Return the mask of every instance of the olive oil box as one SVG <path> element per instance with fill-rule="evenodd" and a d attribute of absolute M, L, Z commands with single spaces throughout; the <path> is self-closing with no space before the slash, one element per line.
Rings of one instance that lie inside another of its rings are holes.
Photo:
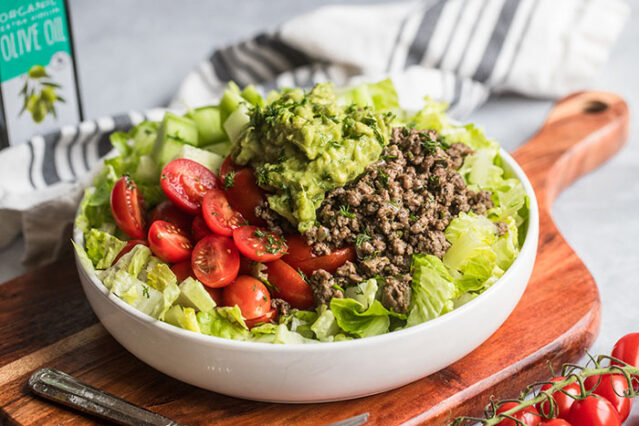
<path fill-rule="evenodd" d="M 82 117 L 67 4 L 62 0 L 0 0 L 0 149 L 25 142 L 35 135 L 44 134 L 63 125 L 79 123 Z"/>

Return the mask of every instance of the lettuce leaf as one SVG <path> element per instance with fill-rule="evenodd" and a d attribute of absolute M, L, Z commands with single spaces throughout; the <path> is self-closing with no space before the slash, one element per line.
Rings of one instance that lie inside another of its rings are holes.
<path fill-rule="evenodd" d="M 201 333 L 214 336 L 236 340 L 247 340 L 249 337 L 249 332 L 242 318 L 241 313 L 238 306 L 231 307 L 216 308 L 208 312 L 197 312 L 197 320 Z"/>
<path fill-rule="evenodd" d="M 412 294 L 408 317 L 406 326 L 409 327 L 430 320 L 450 311 L 454 308 L 454 299 L 459 295 L 459 291 L 452 277 L 440 259 L 432 255 L 413 255 L 413 269 L 414 271 L 411 283 Z"/>
<path fill-rule="evenodd" d="M 394 111 L 400 109 L 399 98 L 391 79 L 387 79 L 374 83 L 365 83 L 346 89 L 338 94 L 338 102 L 344 105 L 355 104 L 359 106 L 371 106 L 378 112 Z"/>
<path fill-rule="evenodd" d="M 86 234 L 85 241 L 85 245 L 87 249 L 87 254 L 96 269 L 105 269 L 110 267 L 116 257 L 126 244 L 125 242 L 108 233 L 93 228 Z"/>

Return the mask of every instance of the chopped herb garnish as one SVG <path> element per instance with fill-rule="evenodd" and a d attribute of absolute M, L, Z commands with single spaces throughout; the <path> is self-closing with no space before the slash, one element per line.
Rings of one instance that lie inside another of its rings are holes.
<path fill-rule="evenodd" d="M 145 285 L 143 285 L 142 288 L 143 295 L 148 299 L 149 297 L 150 299 L 149 287 Z"/>
<path fill-rule="evenodd" d="M 342 216 L 352 219 L 354 219 L 357 217 L 351 212 L 350 211 L 350 207 L 349 205 L 345 206 L 344 205 L 340 205 L 339 209 Z"/>
<path fill-rule="evenodd" d="M 225 175 L 224 180 L 224 186 L 225 190 L 227 190 L 233 187 L 236 172 L 235 171 L 231 171 Z"/>
<path fill-rule="evenodd" d="M 306 275 L 302 270 L 298 268 L 298 270 L 297 270 L 300 275 L 305 282 L 308 282 L 309 281 L 307 276 Z"/>
<path fill-rule="evenodd" d="M 378 179 L 381 185 L 385 188 L 389 187 L 388 186 L 389 177 L 387 173 L 384 171 L 380 169 L 379 171 L 378 169 Z"/>
<path fill-rule="evenodd" d="M 417 220 L 417 217 L 412 213 L 409 215 L 409 219 L 413 222 Z"/>
<path fill-rule="evenodd" d="M 363 242 L 368 241 L 371 239 L 371 236 L 367 229 L 366 231 L 365 229 L 364 233 L 358 234 L 356 238 L 356 246 L 360 246 Z"/>
<path fill-rule="evenodd" d="M 337 290 L 341 291 L 343 294 L 344 290 L 342 287 L 335 283 L 332 287 Z"/>

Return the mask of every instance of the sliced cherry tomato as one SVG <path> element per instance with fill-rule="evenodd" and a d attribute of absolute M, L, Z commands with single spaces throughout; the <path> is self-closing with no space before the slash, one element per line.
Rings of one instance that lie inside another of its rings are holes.
<path fill-rule="evenodd" d="M 314 270 L 323 269 L 332 274 L 341 266 L 348 261 L 353 261 L 355 258 L 355 250 L 351 245 L 334 251 L 326 255 L 316 256 L 313 252 L 311 246 L 307 244 L 306 239 L 300 235 L 286 236 L 288 248 L 288 253 L 281 258 L 295 269 L 299 269 L 305 274 L 310 276 Z"/>
<path fill-rule="evenodd" d="M 181 230 L 171 223 L 161 220 L 157 220 L 151 226 L 148 235 L 148 239 L 151 250 L 157 257 L 169 263 L 177 263 L 186 260 L 190 257 L 191 253 L 193 247 L 190 240 Z"/>
<path fill-rule="evenodd" d="M 195 242 L 200 240 L 209 235 L 213 234 L 202 217 L 203 216 L 196 216 L 193 220 L 191 227 L 191 234 Z"/>
<path fill-rule="evenodd" d="M 166 195 L 177 207 L 190 214 L 194 215 L 200 212 L 202 199 L 208 190 L 221 187 L 221 184 L 216 175 L 207 168 L 194 161 L 186 159 L 175 159 L 164 166 L 161 176 L 161 187 Z"/>
<path fill-rule="evenodd" d="M 253 273 L 255 262 L 252 260 L 242 255 L 240 255 L 240 265 L 239 274 L 242 275 L 253 275 Z"/>
<path fill-rule="evenodd" d="M 274 295 L 288 302 L 292 307 L 300 309 L 307 309 L 314 306 L 314 297 L 310 286 L 296 270 L 282 260 L 277 260 L 267 264 L 266 272 L 270 283 L 275 286 Z"/>
<path fill-rule="evenodd" d="M 223 289 L 221 288 L 213 288 L 205 286 L 204 287 L 207 292 L 208 292 L 215 302 L 217 306 L 223 306 Z"/>
<path fill-rule="evenodd" d="M 575 401 L 572 406 L 567 420 L 573 425 L 586 426 L 621 426 L 621 421 L 619 415 L 612 404 L 607 399 L 591 395 L 584 399 Z"/>
<path fill-rule="evenodd" d="M 556 418 L 548 420 L 542 423 L 540 423 L 540 425 L 547 426 L 572 426 L 569 422 L 562 418 Z"/>
<path fill-rule="evenodd" d="M 246 325 L 250 328 L 252 328 L 263 323 L 268 323 L 273 321 L 277 314 L 277 310 L 276 309 L 272 309 L 272 310 L 261 316 L 253 319 L 249 319 L 245 320 Z"/>
<path fill-rule="evenodd" d="M 552 394 L 552 398 L 555 400 L 557 408 L 555 413 L 556 417 L 566 418 L 570 412 L 570 408 L 575 400 L 569 396 L 560 391 L 557 391 Z M 563 388 L 564 391 L 571 395 L 578 395 L 582 392 L 578 383 L 571 383 Z M 536 405 L 537 410 L 542 414 L 546 415 L 550 415 L 550 405 L 547 400 Z M 540 393 L 551 388 L 552 384 L 548 383 L 543 385 L 540 390 Z M 559 376 L 550 380 L 550 382 L 556 382 L 565 380 L 565 377 Z"/>
<path fill-rule="evenodd" d="M 266 226 L 265 222 L 256 216 L 255 211 L 256 207 L 265 203 L 266 199 L 264 191 L 257 185 L 252 169 L 245 168 L 236 172 L 233 179 L 233 184 L 226 188 L 226 193 L 229 204 L 245 218 L 250 224 L 258 226 Z"/>
<path fill-rule="evenodd" d="M 224 305 L 229 306 L 237 305 L 242 313 L 242 316 L 246 319 L 254 319 L 267 314 L 271 309 L 271 299 L 268 290 L 262 282 L 250 276 L 241 275 L 237 277 L 235 281 L 223 289 L 223 297 Z"/>
<path fill-rule="evenodd" d="M 232 236 L 233 230 L 246 223 L 241 214 L 231 207 L 223 190 L 214 188 L 207 192 L 202 201 L 202 215 L 210 230 L 217 234 L 225 236 Z"/>
<path fill-rule="evenodd" d="M 237 277 L 239 269 L 239 253 L 231 238 L 213 234 L 204 238 L 197 243 L 193 251 L 191 259 L 192 267 L 196 276 L 204 285 L 215 288 L 223 287 L 229 284 Z"/>
<path fill-rule="evenodd" d="M 112 214 L 117 225 L 130 237 L 136 239 L 144 239 L 146 235 L 145 230 L 144 212 L 145 208 L 144 200 L 135 183 L 130 177 L 124 176 L 117 181 L 112 190 L 110 200 Z"/>
<path fill-rule="evenodd" d="M 224 159 L 224 160 L 221 165 L 219 174 L 221 179 L 224 181 L 229 172 L 235 172 L 239 171 L 245 167 L 241 166 L 240 166 L 234 163 L 230 155 Z"/>
<path fill-rule="evenodd" d="M 626 420 L 631 410 L 632 402 L 631 398 L 626 398 L 619 395 L 624 395 L 624 391 L 628 389 L 628 383 L 624 376 L 620 374 L 610 374 L 599 376 L 591 376 L 585 379 L 585 387 L 588 391 L 594 389 L 594 393 L 608 400 L 618 412 L 622 423 Z"/>
<path fill-rule="evenodd" d="M 542 420 L 538 412 L 535 407 L 528 407 L 515 413 L 511 416 L 523 422 L 527 426 L 534 426 L 538 425 Z M 506 402 L 499 407 L 497 411 L 498 414 L 502 413 L 511 409 L 518 405 L 517 403 L 513 402 Z M 504 419 L 497 424 L 500 426 L 515 426 L 516 422 L 510 419 Z"/>
<path fill-rule="evenodd" d="M 260 262 L 270 262 L 278 259 L 286 253 L 287 247 L 285 240 L 270 232 L 254 226 L 242 226 L 233 230 L 233 239 L 237 247 L 242 254 L 252 260 Z"/>
<path fill-rule="evenodd" d="M 178 282 L 182 282 L 189 277 L 196 278 L 196 277 L 192 269 L 190 260 L 186 260 L 175 264 L 170 268 L 172 272 L 176 275 Z"/>
<path fill-rule="evenodd" d="M 139 240 L 135 239 L 136 240 L 131 240 L 127 241 L 125 245 L 117 255 L 111 265 L 115 265 L 120 258 L 125 254 L 131 251 L 136 245 L 141 244 L 148 247 L 149 245 L 147 241 L 143 240 Z"/>
<path fill-rule="evenodd" d="M 150 223 L 160 220 L 166 221 L 171 223 L 186 233 L 188 233 L 193 219 L 192 217 L 181 210 L 174 205 L 169 200 L 165 200 L 155 207 L 151 214 Z"/>

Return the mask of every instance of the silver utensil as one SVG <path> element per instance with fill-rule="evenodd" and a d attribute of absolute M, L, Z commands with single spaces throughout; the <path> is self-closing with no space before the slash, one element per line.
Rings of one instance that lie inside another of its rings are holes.
<path fill-rule="evenodd" d="M 363 424 L 367 422 L 369 416 L 369 412 L 355 416 L 327 425 L 328 426 L 358 426 Z"/>
<path fill-rule="evenodd" d="M 176 422 L 131 403 L 113 395 L 82 382 L 71 376 L 58 370 L 46 368 L 34 372 L 28 382 L 28 388 L 36 394 L 45 398 L 79 410 L 124 425 L 143 426 L 180 426 Z"/>

